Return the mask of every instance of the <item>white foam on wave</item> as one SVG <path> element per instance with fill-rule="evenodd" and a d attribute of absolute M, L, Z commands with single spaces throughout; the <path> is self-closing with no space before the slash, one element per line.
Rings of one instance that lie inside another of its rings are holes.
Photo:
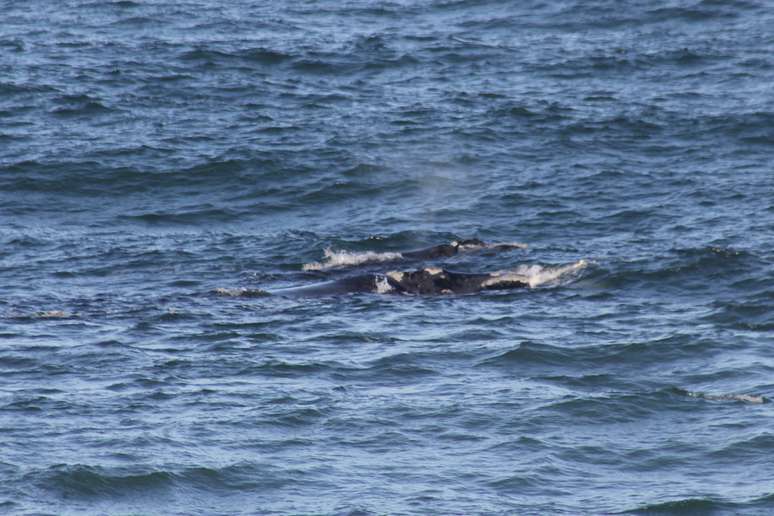
<path fill-rule="evenodd" d="M 527 243 L 513 242 L 500 242 L 498 243 L 492 243 L 484 245 L 487 248 L 495 248 L 502 247 L 522 249 L 526 249 L 529 247 Z"/>
<path fill-rule="evenodd" d="M 309 271 L 323 270 L 336 267 L 360 265 L 367 263 L 375 263 L 399 260 L 403 258 L 403 254 L 396 252 L 378 252 L 368 251 L 362 252 L 336 251 L 329 248 L 324 250 L 325 261 L 303 264 L 302 270 Z"/>
<path fill-rule="evenodd" d="M 220 296 L 229 297 L 260 297 L 267 296 L 270 294 L 268 292 L 258 289 L 236 288 L 214 288 L 214 293 Z"/>
<path fill-rule="evenodd" d="M 74 315 L 66 311 L 58 310 L 49 310 L 47 311 L 41 311 L 34 314 L 35 317 L 44 319 L 55 318 L 68 318 Z"/>
<path fill-rule="evenodd" d="M 549 284 L 557 284 L 567 277 L 572 275 L 586 268 L 590 263 L 586 260 L 582 259 L 575 263 L 563 266 L 551 266 L 529 265 L 520 266 L 515 269 L 495 272 L 492 279 L 486 281 L 486 285 L 490 286 L 502 283 L 511 282 L 519 282 L 527 284 L 531 288 Z"/>
<path fill-rule="evenodd" d="M 715 401 L 736 401 L 753 404 L 761 404 L 766 403 L 769 401 L 766 397 L 758 395 L 738 394 L 712 394 L 701 392 L 694 392 L 688 391 L 687 396 L 698 398 Z"/>

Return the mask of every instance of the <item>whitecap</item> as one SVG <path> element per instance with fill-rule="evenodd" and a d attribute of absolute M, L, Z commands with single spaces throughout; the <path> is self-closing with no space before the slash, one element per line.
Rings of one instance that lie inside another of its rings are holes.
<path fill-rule="evenodd" d="M 361 252 L 339 251 L 334 251 L 329 248 L 324 251 L 325 260 L 321 262 L 316 262 L 304 264 L 302 269 L 306 271 L 324 270 L 335 267 L 360 265 L 367 263 L 375 263 L 399 260 L 403 258 L 403 254 L 396 252 L 382 252 L 382 253 L 370 251 Z"/>
<path fill-rule="evenodd" d="M 509 282 L 519 282 L 527 284 L 531 289 L 539 286 L 562 283 L 561 281 L 586 268 L 590 263 L 586 260 L 582 259 L 575 263 L 563 266 L 523 265 L 511 270 L 499 271 L 492 274 L 493 277 L 485 282 L 485 286 L 492 286 Z"/>
<path fill-rule="evenodd" d="M 68 318 L 72 316 L 72 314 L 68 312 L 60 310 L 50 310 L 46 311 L 41 311 L 36 313 L 34 317 L 41 318 Z"/>
<path fill-rule="evenodd" d="M 691 397 L 692 397 L 715 401 L 736 401 L 753 404 L 761 404 L 766 403 L 769 401 L 766 397 L 758 395 L 740 394 L 712 394 L 701 392 L 696 392 L 690 391 L 686 394 Z"/>
<path fill-rule="evenodd" d="M 497 243 L 484 244 L 486 248 L 507 248 L 522 249 L 526 249 L 529 247 L 528 244 L 519 242 L 501 242 Z"/>

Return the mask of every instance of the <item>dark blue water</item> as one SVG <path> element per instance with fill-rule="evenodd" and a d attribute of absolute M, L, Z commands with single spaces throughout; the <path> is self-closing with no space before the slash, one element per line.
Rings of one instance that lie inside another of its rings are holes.
<path fill-rule="evenodd" d="M 24 514 L 458 514 L 667 512 L 767 514 L 774 511 L 774 403 L 774 346 L 774 11 L 769 1 L 521 1 L 456 0 L 217 2 L 0 0 L 0 512 Z M 587 265 L 520 290 L 434 296 L 359 293 L 309 298 L 256 295 L 261 291 L 431 264 L 469 273 L 517 268 L 539 279 L 580 260 Z M 464 253 L 446 260 L 303 269 L 329 255 L 396 252 L 473 237 L 492 242 L 525 242 L 530 248 L 499 253 Z"/>

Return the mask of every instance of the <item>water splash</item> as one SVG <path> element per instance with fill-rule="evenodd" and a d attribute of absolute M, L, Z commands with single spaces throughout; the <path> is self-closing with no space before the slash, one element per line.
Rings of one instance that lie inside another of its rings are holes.
<path fill-rule="evenodd" d="M 329 248 L 324 251 L 325 260 L 320 262 L 316 262 L 304 264 L 302 268 L 305 271 L 312 271 L 323 270 L 338 267 L 359 265 L 369 263 L 378 263 L 403 259 L 403 254 L 396 252 L 382 252 L 382 253 L 370 251 L 363 252 L 335 251 Z"/>
<path fill-rule="evenodd" d="M 752 404 L 759 404 L 768 403 L 769 399 L 761 395 L 739 394 L 713 394 L 695 391 L 686 391 L 687 396 L 697 398 L 714 401 L 737 401 Z"/>
<path fill-rule="evenodd" d="M 563 266 L 551 266 L 529 265 L 520 266 L 514 269 L 495 272 L 492 279 L 486 282 L 487 287 L 503 283 L 512 282 L 519 282 L 528 284 L 531 289 L 540 286 L 554 284 L 558 284 L 568 276 L 572 275 L 588 267 L 589 263 L 587 260 L 583 259 L 572 264 Z"/>
<path fill-rule="evenodd" d="M 73 317 L 73 314 L 62 310 L 50 310 L 37 312 L 34 315 L 35 318 L 47 319 L 64 318 L 68 318 Z"/>

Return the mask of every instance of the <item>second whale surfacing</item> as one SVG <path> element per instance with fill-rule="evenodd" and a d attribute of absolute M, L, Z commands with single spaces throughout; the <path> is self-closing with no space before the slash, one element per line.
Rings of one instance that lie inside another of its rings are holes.
<path fill-rule="evenodd" d="M 487 243 L 478 239 L 454 240 L 447 244 L 441 244 L 426 248 L 399 252 L 384 252 L 366 251 L 362 252 L 341 250 L 335 251 L 329 248 L 324 251 L 325 258 L 323 261 L 304 264 L 302 268 L 306 271 L 312 271 L 351 266 L 356 266 L 371 263 L 378 263 L 408 260 L 424 260 L 448 258 L 461 253 L 476 251 L 502 252 L 517 249 L 525 249 L 528 245 L 521 243 Z"/>

